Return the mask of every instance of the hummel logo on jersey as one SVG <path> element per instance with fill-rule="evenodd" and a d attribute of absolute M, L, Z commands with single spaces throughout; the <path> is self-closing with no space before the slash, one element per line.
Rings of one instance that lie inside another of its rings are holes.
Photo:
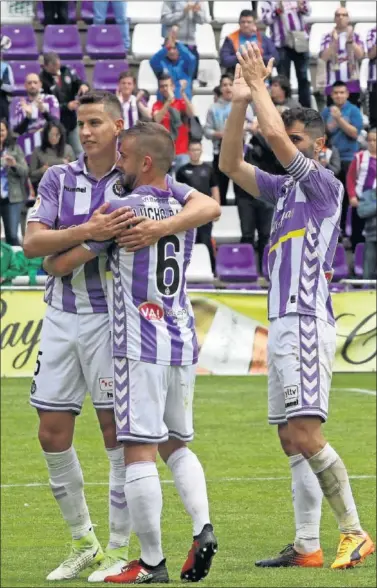
<path fill-rule="evenodd" d="M 69 192 L 73 192 L 86 193 L 86 187 L 70 187 L 64 186 L 64 190 L 65 190 Z"/>
<path fill-rule="evenodd" d="M 145 302 L 138 307 L 139 311 L 143 317 L 147 320 L 152 321 L 159 321 L 163 319 L 164 313 L 163 309 L 158 304 L 150 302 Z"/>

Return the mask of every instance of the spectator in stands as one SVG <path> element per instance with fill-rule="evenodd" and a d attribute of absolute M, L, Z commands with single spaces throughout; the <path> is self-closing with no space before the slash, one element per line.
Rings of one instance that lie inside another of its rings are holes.
<path fill-rule="evenodd" d="M 376 49 L 377 37 L 376 26 L 368 32 L 367 39 L 367 46 L 369 62 L 368 88 L 369 92 L 369 121 L 372 128 L 377 128 L 377 68 Z"/>
<path fill-rule="evenodd" d="M 221 93 L 220 86 L 216 86 L 213 90 L 213 96 L 214 102 L 217 102 L 220 97 L 221 97 Z"/>
<path fill-rule="evenodd" d="M 10 64 L 3 60 L 3 55 L 11 46 L 11 41 L 9 37 L 2 34 L 0 44 L 1 55 L 0 66 L 0 107 L 1 117 L 7 120 L 9 119 L 9 98 L 11 97 L 14 87 L 14 77 L 12 68 Z"/>
<path fill-rule="evenodd" d="M 259 31 L 256 24 L 253 12 L 250 10 L 242 10 L 239 19 L 239 28 L 235 31 L 226 37 L 220 51 L 220 65 L 226 69 L 226 73 L 234 75 L 235 66 L 238 63 L 236 54 L 240 47 L 248 41 L 258 44 L 265 63 L 266 65 L 273 56 L 275 59 L 275 65 L 277 65 L 279 58 L 277 51 L 271 39 Z"/>
<path fill-rule="evenodd" d="M 150 64 L 158 80 L 162 74 L 167 74 L 172 78 L 175 88 L 175 98 L 181 99 L 181 82 L 183 79 L 186 83 L 186 93 L 191 101 L 192 95 L 192 84 L 194 77 L 196 60 L 192 53 L 181 43 L 176 41 L 171 32 L 166 39 L 164 45 L 150 60 Z M 162 97 L 158 95 L 159 101 Z"/>
<path fill-rule="evenodd" d="M 361 236 L 364 227 L 365 242 L 364 255 L 364 279 L 374 279 L 376 276 L 376 258 L 377 240 L 376 231 L 377 229 L 376 208 L 376 129 L 375 128 L 369 131 L 367 136 L 368 150 L 358 152 L 355 156 L 349 168 L 347 175 L 347 190 L 349 197 L 349 201 L 352 207 L 352 231 L 351 240 L 354 251 L 357 243 L 362 241 Z"/>
<path fill-rule="evenodd" d="M 176 39 L 186 47 L 191 52 L 195 59 L 195 64 L 193 74 L 193 79 L 197 79 L 199 56 L 196 44 L 196 25 L 209 22 L 205 10 L 204 1 L 198 1 L 182 0 L 180 1 L 164 1 L 162 7 L 161 20 L 162 26 L 162 36 L 166 38 L 171 30 Z"/>
<path fill-rule="evenodd" d="M 304 17 L 309 16 L 311 12 L 310 2 L 307 0 L 298 0 L 297 2 L 271 1 L 267 2 L 265 1 L 261 2 L 262 19 L 265 24 L 271 27 L 271 37 L 273 42 L 279 53 L 279 61 L 277 65 L 278 73 L 284 75 L 290 80 L 291 61 L 295 67 L 298 84 L 299 101 L 302 106 L 307 107 L 311 107 L 310 84 L 308 79 L 309 57 L 309 37 Z"/>
<path fill-rule="evenodd" d="M 341 170 L 338 177 L 345 186 L 346 184 L 346 178 L 349 167 L 358 149 L 358 136 L 363 127 L 363 121 L 360 109 L 349 101 L 349 93 L 346 82 L 337 81 L 333 85 L 331 94 L 334 105 L 323 110 L 322 116 L 326 125 L 326 131 L 330 138 L 332 143 L 339 150 L 341 161 Z M 348 198 L 346 193 L 343 201 L 343 205 L 340 226 L 341 230 L 344 234 L 348 204 Z"/>
<path fill-rule="evenodd" d="M 69 21 L 68 16 L 68 1 L 64 0 L 60 0 L 50 1 L 43 0 L 42 4 L 44 13 L 44 25 L 61 25 L 68 24 Z"/>
<path fill-rule="evenodd" d="M 335 176 L 338 176 L 341 170 L 341 161 L 339 152 L 336 147 L 331 145 L 331 142 L 326 134 L 326 141 L 319 155 L 319 162 L 325 167 L 334 173 Z"/>
<path fill-rule="evenodd" d="M 0 147 L 1 161 L 0 168 L 1 186 L 0 209 L 0 215 L 3 221 L 6 240 L 8 244 L 13 246 L 20 245 L 18 237 L 18 229 L 21 219 L 21 213 L 28 195 L 26 189 L 26 182 L 28 174 L 28 166 L 21 149 L 16 143 L 9 129 L 8 122 L 4 119 L 0 123 Z"/>
<path fill-rule="evenodd" d="M 136 83 L 136 79 L 130 71 L 123 71 L 119 77 L 119 83 L 117 95 L 122 105 L 124 124 L 124 128 L 127 129 L 131 128 L 140 120 L 147 121 L 151 121 L 151 112 L 148 106 L 148 100 L 146 100 L 145 91 L 140 90 L 135 97 Z"/>
<path fill-rule="evenodd" d="M 30 164 L 30 179 L 36 192 L 39 184 L 39 183 L 47 169 L 53 165 L 67 164 L 75 160 L 75 155 L 71 146 L 66 144 L 66 134 L 64 126 L 59 121 L 53 121 L 46 124 L 42 133 L 42 141 L 41 146 L 35 149 L 31 157 Z"/>
<path fill-rule="evenodd" d="M 216 177 L 211 164 L 201 161 L 203 149 L 200 141 L 190 141 L 188 152 L 190 160 L 187 164 L 183 165 L 179 170 L 176 176 L 177 181 L 185 183 L 199 191 L 215 199 L 220 205 L 220 195 Z M 212 271 L 215 275 L 215 258 L 213 246 L 211 238 L 212 232 L 212 222 L 197 228 L 196 243 L 201 243 L 207 246 L 210 256 Z"/>
<path fill-rule="evenodd" d="M 45 94 L 51 94 L 57 97 L 61 110 L 60 119 L 67 132 L 67 139 L 77 157 L 83 151 L 80 143 L 77 124 L 77 115 L 76 113 L 79 103 L 77 98 L 89 91 L 89 86 L 77 76 L 76 71 L 64 65 L 62 65 L 58 54 L 50 52 L 43 55 L 44 64 L 40 77 Z"/>
<path fill-rule="evenodd" d="M 116 22 L 119 26 L 121 31 L 125 51 L 126 55 L 130 48 L 130 44 L 129 21 L 127 17 L 127 2 L 124 0 L 95 0 L 93 3 L 94 16 L 93 21 L 94 24 L 105 24 L 109 3 L 111 2 Z"/>
<path fill-rule="evenodd" d="M 48 94 L 43 94 L 41 82 L 38 73 L 31 73 L 26 76 L 25 84 L 26 94 L 26 98 L 22 97 L 16 105 L 15 112 L 15 122 L 14 131 L 20 135 L 17 141 L 22 148 L 25 156 L 28 161 L 35 147 L 40 144 L 41 131 L 47 122 L 60 119 L 60 109 L 58 101 L 54 95 Z"/>
<path fill-rule="evenodd" d="M 327 76 L 325 92 L 328 98 L 326 103 L 329 107 L 332 103 L 331 94 L 333 85 L 335 81 L 340 81 L 345 82 L 349 93 L 349 99 L 352 104 L 360 106 L 360 63 L 364 56 L 364 47 L 363 43 L 358 35 L 354 33 L 353 27 L 349 23 L 349 16 L 346 7 L 339 6 L 335 13 L 335 20 L 336 26 L 332 32 L 323 36 L 319 56 L 322 60 L 326 62 L 327 72 Z"/>
<path fill-rule="evenodd" d="M 153 120 L 158 123 L 162 124 L 170 133 L 174 141 L 176 155 L 174 165 L 175 171 L 178 172 L 179 168 L 189 161 L 188 149 L 189 139 L 189 119 L 194 116 L 194 109 L 186 93 L 186 81 L 181 79 L 181 98 L 176 98 L 174 91 L 174 83 L 171 77 L 164 73 L 159 80 L 159 92 L 161 99 L 157 100 L 153 106 L 152 111 Z"/>
<path fill-rule="evenodd" d="M 289 108 L 294 108 L 301 105 L 296 100 L 292 98 L 292 91 L 290 81 L 285 75 L 279 75 L 271 79 L 270 88 L 271 99 L 276 106 L 281 106 Z"/>
<path fill-rule="evenodd" d="M 221 96 L 208 110 L 204 132 L 205 136 L 213 142 L 213 168 L 215 172 L 220 192 L 220 197 L 221 205 L 227 205 L 227 200 L 226 198 L 229 182 L 228 176 L 222 173 L 219 168 L 219 157 L 224 130 L 226 121 L 230 113 L 232 97 L 233 77 L 229 74 L 224 74 L 221 76 L 220 87 Z M 254 115 L 251 107 L 249 104 L 244 130 L 251 132 Z M 234 185 L 235 194 L 237 195 L 238 186 Z"/>

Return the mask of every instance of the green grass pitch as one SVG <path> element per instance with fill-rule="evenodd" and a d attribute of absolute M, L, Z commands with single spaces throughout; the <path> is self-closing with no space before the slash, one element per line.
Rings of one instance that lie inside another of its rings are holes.
<path fill-rule="evenodd" d="M 254 560 L 275 554 L 294 537 L 294 529 L 288 464 L 280 449 L 275 429 L 266 423 L 266 377 L 200 377 L 197 382 L 195 408 L 196 437 L 193 446 L 205 467 L 213 521 L 219 542 L 219 551 L 210 574 L 202 583 L 203 587 L 353 587 L 376 586 L 376 569 L 375 556 L 370 556 L 364 565 L 346 571 L 336 572 L 329 569 L 335 554 L 339 535 L 334 518 L 327 505 L 323 506 L 321 541 L 325 554 L 325 568 L 317 570 L 303 569 L 260 570 L 254 567 Z M 70 537 L 47 485 L 47 474 L 36 436 L 37 414 L 28 404 L 29 380 L 2 380 L 1 409 L 2 428 L 1 587 L 87 586 L 86 576 L 67 582 L 46 583 L 45 578 L 48 572 L 58 565 L 68 552 Z M 340 453 L 348 468 L 362 523 L 372 536 L 376 538 L 376 383 L 374 374 L 339 374 L 334 377 L 329 421 L 325 428 L 326 437 Z M 107 540 L 107 490 L 108 464 L 92 407 L 87 400 L 82 416 L 78 417 L 75 444 L 82 464 L 86 485 L 86 494 L 96 532 L 104 547 Z M 165 466 L 159 463 L 164 495 L 163 526 L 163 543 L 172 584 L 179 585 L 179 572 L 191 542 L 191 524 L 182 507 Z M 131 557 L 138 557 L 137 540 L 133 537 L 131 543 Z"/>

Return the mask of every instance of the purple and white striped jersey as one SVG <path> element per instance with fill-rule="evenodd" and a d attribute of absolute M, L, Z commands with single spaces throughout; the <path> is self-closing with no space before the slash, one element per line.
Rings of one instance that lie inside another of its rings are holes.
<path fill-rule="evenodd" d="M 369 83 L 375 83 L 377 80 L 377 59 L 375 58 L 369 60 L 369 72 L 368 79 Z M 366 43 L 368 52 L 374 47 L 376 46 L 377 40 L 377 31 L 376 27 L 375 27 L 368 31 L 367 39 Z"/>
<path fill-rule="evenodd" d="M 95 210 L 105 202 L 112 200 L 125 194 L 121 184 L 121 173 L 114 167 L 104 177 L 98 180 L 89 174 L 82 154 L 78 160 L 66 165 L 55 165 L 48 169 L 39 185 L 36 203 L 30 215 L 29 222 L 40 222 L 55 230 L 70 228 L 87 222 Z M 106 253 L 102 253 L 99 257 L 75 269 L 73 273 L 61 278 L 50 276 L 47 281 L 45 292 L 45 302 L 57 309 L 76 314 L 99 313 L 107 313 L 106 286 L 106 269 L 107 257 Z"/>
<path fill-rule="evenodd" d="M 346 82 L 349 93 L 356 93 L 360 92 L 360 64 L 358 60 L 355 60 L 355 67 L 354 76 L 352 76 L 350 63 L 347 52 L 347 32 L 343 32 L 338 35 L 337 53 L 338 57 L 336 69 L 332 60 L 327 61 L 326 66 L 326 94 L 331 94 L 332 86 L 336 81 Z M 322 36 L 321 47 L 319 55 L 333 43 L 332 33 Z M 364 48 L 364 44 L 359 35 L 355 33 L 353 39 L 356 44 Z"/>
<path fill-rule="evenodd" d="M 280 2 L 276 1 L 260 1 L 262 20 L 266 25 L 271 27 L 271 37 L 273 42 L 277 48 L 284 47 L 286 42 L 286 32 L 304 31 L 308 34 L 307 26 L 305 23 L 304 16 L 310 16 L 311 12 L 310 2 L 307 0 L 303 0 L 302 5 L 302 11 L 298 11 L 298 1 L 283 1 L 284 11 L 279 14 Z"/>
<path fill-rule="evenodd" d="M 164 365 L 191 365 L 197 362 L 198 348 L 194 324 L 194 315 L 186 290 L 186 270 L 190 261 L 195 240 L 195 230 L 161 238 L 156 244 L 133 253 L 129 253 L 123 248 L 114 248 L 111 252 L 110 257 L 113 285 L 113 307 L 110 313 L 113 338 L 113 352 L 115 357 L 126 357 L 134 360 Z M 154 219 L 162 219 L 179 213 L 186 198 L 171 190 L 160 190 L 151 186 L 140 186 L 121 202 L 131 206 L 137 216 L 144 216 Z M 120 203 L 116 201 L 110 205 L 110 209 L 119 207 Z"/>
<path fill-rule="evenodd" d="M 287 169 L 289 176 L 275 176 L 256 169 L 256 178 L 261 196 L 275 205 L 275 210 L 271 230 L 268 263 L 270 282 L 268 304 L 270 319 L 284 316 L 291 313 L 314 316 L 333 324 L 335 323 L 326 274 L 331 271 L 340 231 L 339 225 L 344 191 L 343 186 L 328 169 L 299 153 Z"/>

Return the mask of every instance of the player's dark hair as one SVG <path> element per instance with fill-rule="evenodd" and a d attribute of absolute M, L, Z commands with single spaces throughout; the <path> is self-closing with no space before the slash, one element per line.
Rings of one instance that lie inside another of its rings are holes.
<path fill-rule="evenodd" d="M 332 89 L 334 89 L 338 87 L 345 87 L 347 90 L 347 84 L 344 82 L 340 80 L 338 80 L 332 84 Z"/>
<path fill-rule="evenodd" d="M 285 111 L 281 115 L 286 129 L 291 128 L 295 122 L 303 122 L 306 131 L 315 139 L 325 136 L 325 124 L 319 112 L 311 108 L 296 107 Z"/>
<path fill-rule="evenodd" d="M 292 94 L 292 91 L 290 81 L 285 75 L 280 74 L 276 76 L 271 79 L 271 85 L 274 84 L 278 84 L 284 92 L 286 97 L 286 98 L 290 98 Z"/>
<path fill-rule="evenodd" d="M 119 83 L 121 80 L 129 78 L 133 80 L 133 81 L 136 86 L 136 79 L 132 72 L 128 70 L 125 71 L 120 73 L 118 80 Z"/>
<path fill-rule="evenodd" d="M 55 52 L 48 52 L 43 55 L 43 62 L 44 66 L 47 66 L 52 63 L 55 63 L 60 60 L 60 59 L 59 55 Z"/>
<path fill-rule="evenodd" d="M 123 119 L 123 114 L 121 104 L 118 98 L 113 94 L 109 92 L 104 91 L 94 90 L 86 93 L 79 98 L 79 105 L 104 104 L 105 110 L 115 119 Z"/>
<path fill-rule="evenodd" d="M 175 155 L 174 142 L 169 132 L 160 124 L 153 122 L 139 122 L 135 126 L 127 130 L 122 131 L 120 135 L 120 141 L 129 138 L 135 138 L 136 142 L 135 149 L 142 155 L 150 155 L 152 159 L 154 167 L 158 169 L 163 174 L 167 174 L 172 165 Z"/>
<path fill-rule="evenodd" d="M 254 19 L 255 19 L 255 15 L 253 11 L 248 9 L 245 9 L 241 11 L 239 17 L 239 23 L 241 19 L 242 18 L 251 17 Z"/>
<path fill-rule="evenodd" d="M 217 96 L 219 98 L 221 95 L 220 86 L 215 86 L 213 90 L 213 94 Z"/>

